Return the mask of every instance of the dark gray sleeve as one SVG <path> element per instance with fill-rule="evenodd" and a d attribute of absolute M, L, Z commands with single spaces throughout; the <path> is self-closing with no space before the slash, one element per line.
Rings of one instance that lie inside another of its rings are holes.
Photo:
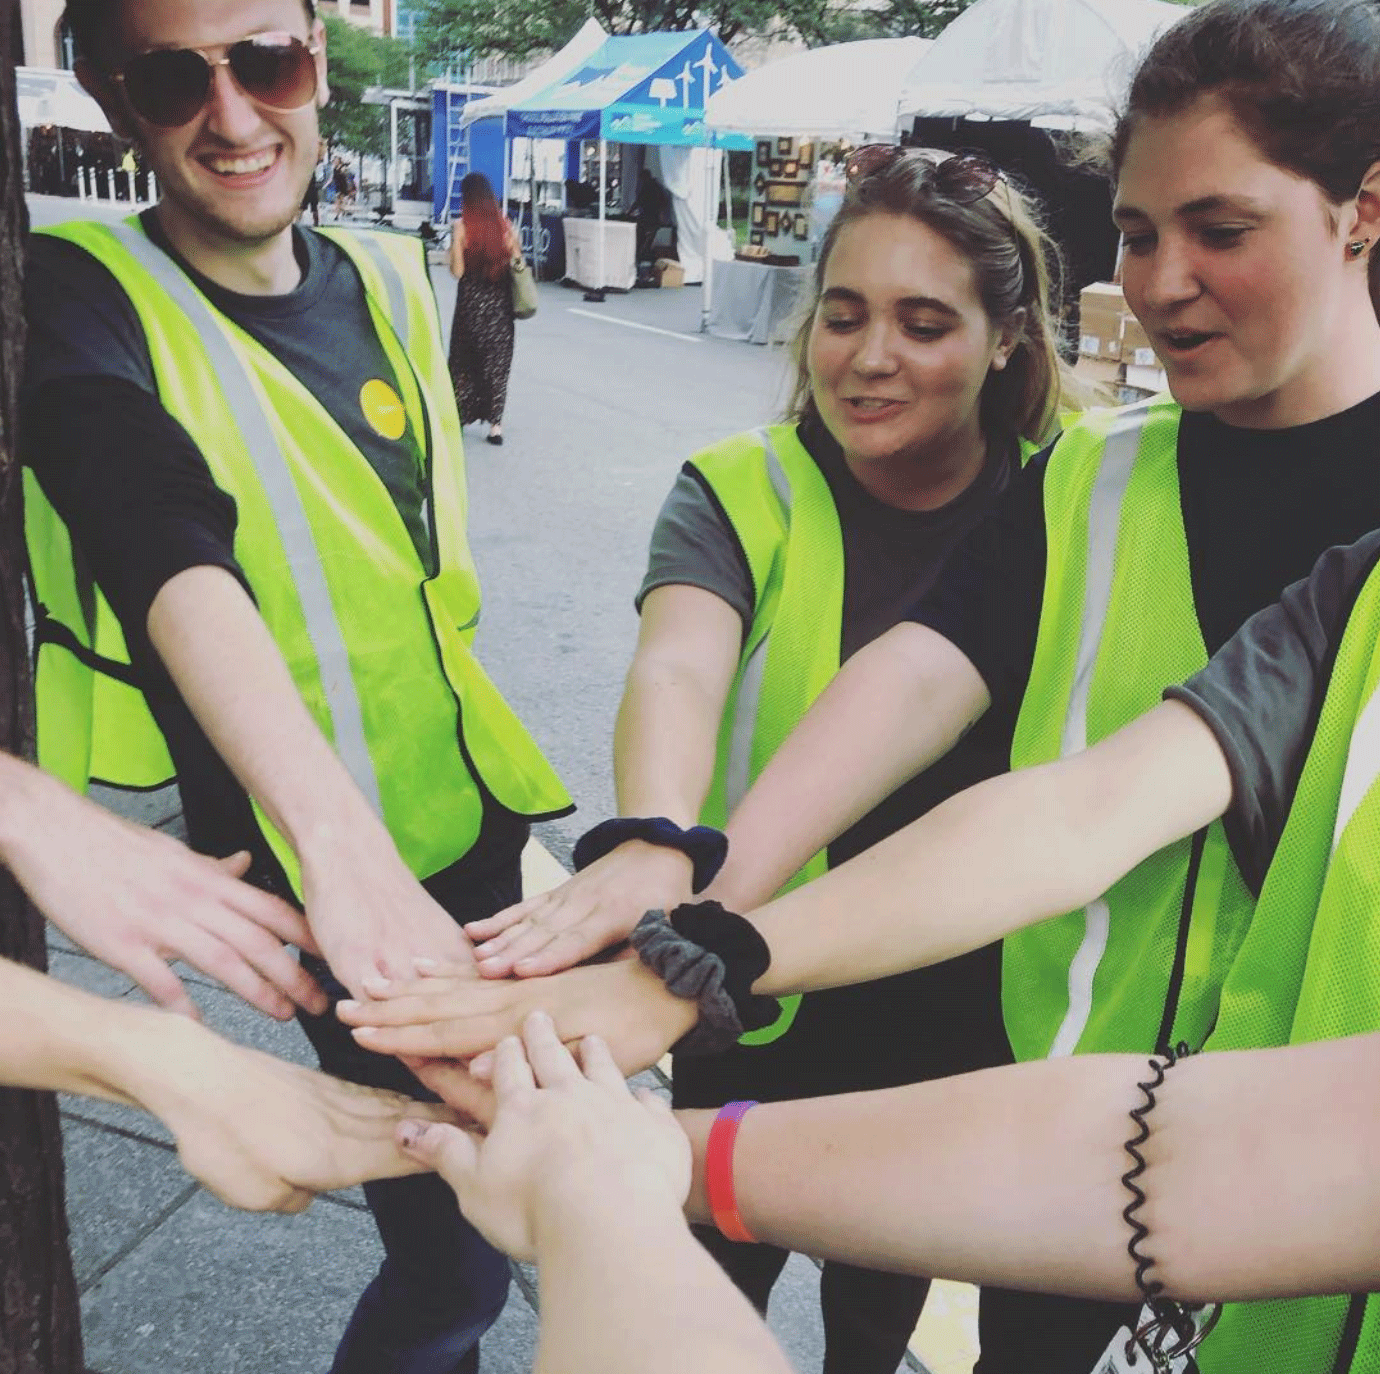
<path fill-rule="evenodd" d="M 1252 891 L 1258 892 L 1281 836 L 1315 730 L 1337 648 L 1358 593 L 1380 557 L 1380 532 L 1354 543 L 1325 551 L 1308 577 L 1287 587 L 1279 602 L 1257 613 L 1228 641 L 1203 670 L 1181 686 L 1168 688 L 1164 696 L 1187 704 L 1209 725 L 1225 755 L 1233 778 L 1233 799 L 1223 822 L 1237 862 Z"/>
<path fill-rule="evenodd" d="M 651 537 L 647 572 L 635 600 L 639 613 L 646 596 L 661 585 L 687 585 L 700 588 L 720 597 L 740 615 L 746 637 L 755 611 L 755 591 L 746 558 L 732 525 L 699 474 L 687 463 L 664 502 Z"/>
<path fill-rule="evenodd" d="M 156 396 L 156 385 L 147 345 L 135 309 L 108 269 L 75 245 L 38 233 L 30 238 L 25 274 L 25 306 L 27 329 L 23 394 L 27 398 L 48 382 L 76 377 L 98 377 L 130 382 Z"/>

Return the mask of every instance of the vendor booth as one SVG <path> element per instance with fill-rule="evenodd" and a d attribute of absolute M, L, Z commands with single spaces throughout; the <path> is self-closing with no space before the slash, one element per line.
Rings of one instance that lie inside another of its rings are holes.
<path fill-rule="evenodd" d="M 641 145 L 647 151 L 642 166 L 653 173 L 670 196 L 679 259 L 687 282 L 701 282 L 718 212 L 718 175 L 721 153 L 713 147 L 704 123 L 704 104 L 714 92 L 742 75 L 741 69 L 711 30 L 611 36 L 572 72 L 547 88 L 509 105 L 505 118 L 507 138 L 549 139 L 597 143 L 597 161 L 592 166 L 596 213 L 586 218 L 567 216 L 563 222 L 566 251 L 566 276 L 592 290 L 632 288 L 637 278 L 637 226 L 632 220 L 610 220 L 610 144 Z M 748 139 L 734 138 L 728 146 L 751 147 Z"/>
<path fill-rule="evenodd" d="M 146 175 L 140 173 L 138 189 L 132 186 L 129 172 L 122 170 L 124 144 L 116 141 L 100 105 L 84 91 L 71 71 L 19 66 L 14 69 L 25 184 L 36 194 L 95 196 L 136 200 L 148 196 Z"/>
<path fill-rule="evenodd" d="M 737 134 L 751 137 L 753 151 L 748 248 L 730 261 L 715 263 L 705 289 L 704 323 L 708 331 L 721 337 L 764 343 L 781 341 L 787 334 L 803 291 L 807 289 L 819 242 L 842 198 L 842 170 L 820 157 L 825 146 L 896 141 L 899 98 L 910 73 L 931 43 L 926 39 L 909 37 L 860 41 L 807 50 L 755 70 L 714 95 L 706 108 L 706 123 L 716 135 Z"/>

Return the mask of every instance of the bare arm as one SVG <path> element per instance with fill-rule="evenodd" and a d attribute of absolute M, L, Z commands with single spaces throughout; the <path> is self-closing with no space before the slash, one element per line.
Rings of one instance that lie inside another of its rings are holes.
<path fill-rule="evenodd" d="M 327 1007 L 325 995 L 283 943 L 312 946 L 304 919 L 289 904 L 239 881 L 249 857 L 242 854 L 220 863 L 195 854 L 173 839 L 128 822 L 79 796 L 59 781 L 6 754 L 0 753 L 0 857 L 43 914 L 88 951 L 136 981 L 161 1006 L 195 1017 L 198 1010 L 168 961 L 184 959 L 268 1014 L 287 1020 L 296 1004 L 319 1014 Z"/>
<path fill-rule="evenodd" d="M 1029 925 L 1085 905 L 1156 850 L 1222 815 L 1231 800 L 1231 777 L 1224 757 L 1210 729 L 1187 706 L 1168 701 L 1079 756 L 991 779 L 958 795 L 848 863 L 751 914 L 772 950 L 772 963 L 756 990 L 777 995 L 866 981 L 951 958 Z"/>
<path fill-rule="evenodd" d="M 776 996 L 862 982 L 942 961 L 1041 920 L 1085 905 L 1155 850 L 1196 830 L 1225 811 L 1231 796 L 1230 771 L 1213 734 L 1188 707 L 1168 701 L 1080 756 L 990 780 L 957 796 L 840 868 L 747 915 L 767 939 L 772 962 L 754 990 Z M 637 961 L 631 960 L 514 984 L 435 978 L 397 985 L 368 1006 L 351 1006 L 343 1014 L 363 1044 L 384 1052 L 467 1057 L 486 1050 L 537 1007 L 551 1012 L 566 1039 L 599 1033 L 628 1073 L 648 1066 L 695 1022 L 695 1004 L 675 997 Z"/>
<path fill-rule="evenodd" d="M 654 1368 L 672 1374 L 788 1374 L 788 1367 L 763 1324 L 687 1229 L 681 1209 L 689 1183 L 689 1152 L 664 1103 L 647 1093 L 635 1100 L 600 1042 L 587 1041 L 578 1066 L 557 1039 L 549 1018 L 533 1016 L 524 1027 L 524 1045 L 510 1038 L 500 1047 L 495 1076 L 497 1112 L 488 1137 L 479 1143 L 452 1129 L 404 1130 L 416 1158 L 436 1168 L 455 1189 L 465 1214 L 492 1242 L 518 1258 L 537 1260 L 542 1294 L 537 1374 L 639 1374 Z"/>
<path fill-rule="evenodd" d="M 755 1107 L 740 1127 L 734 1155 L 735 1190 L 745 1223 L 758 1238 L 810 1254 L 901 1271 L 1111 1299 L 1137 1297 L 1122 1210 L 1132 1198 L 1119 1180 L 1131 1163 L 1122 1145 L 1135 1129 L 1127 1112 L 1144 1101 L 1136 1083 L 1148 1077 L 1145 1057 L 1082 1056 L 1020 1065 L 900 1089 Z M 1380 1117 L 1380 1035 L 1282 1049 L 1203 1055 L 1171 1069 L 1149 1120 L 1145 1250 L 1171 1295 L 1190 1300 L 1263 1298 L 1370 1290 L 1380 1281 L 1380 1176 L 1373 1166 L 1373 1136 Z M 695 1149 L 698 1180 L 689 1205 L 693 1216 L 705 1217 L 701 1172 L 711 1112 L 678 1113 Z"/>
<path fill-rule="evenodd" d="M 449 253 L 449 268 L 454 278 L 461 279 L 464 275 L 465 269 L 464 246 L 465 238 L 462 220 L 456 219 L 453 224 L 451 241 Z"/>
<path fill-rule="evenodd" d="M 164 1120 L 175 1135 L 184 1167 L 224 1201 L 249 1210 L 301 1211 L 315 1193 L 419 1170 L 394 1146 L 394 1134 L 404 1115 L 446 1119 L 449 1113 L 393 1094 L 357 1087 L 235 1045 L 184 1019 L 135 1005 L 98 998 L 0 959 L 0 1081 L 9 1086 L 64 1091 L 137 1105 Z"/>
<path fill-rule="evenodd" d="M 614 763 L 619 811 L 624 816 L 665 816 L 683 827 L 695 825 L 713 776 L 719 725 L 739 655 L 742 627 L 738 614 L 720 598 L 700 588 L 672 584 L 652 591 L 644 602 L 637 650 L 629 670 L 615 728 Z M 691 860 L 674 850 L 630 840 L 558 888 L 467 927 L 472 937 L 487 941 L 477 949 L 481 972 L 490 977 L 534 976 L 566 969 L 625 937 L 647 909 L 673 907 L 691 896 Z"/>
<path fill-rule="evenodd" d="M 736 910 L 763 903 L 808 860 L 909 779 L 947 753 L 991 704 L 984 682 L 967 657 L 943 636 L 918 624 L 904 622 L 853 655 L 759 775 L 728 821 L 729 853 L 724 869 L 705 894 Z"/>
<path fill-rule="evenodd" d="M 387 832 L 306 710 L 274 641 L 242 586 L 222 568 L 195 567 L 176 575 L 160 591 L 149 614 L 149 637 L 196 719 L 233 773 L 286 839 L 301 863 L 304 905 L 313 935 L 336 975 L 357 996 L 366 977 L 411 971 L 415 957 L 465 961 L 469 946 L 456 924 L 426 893 L 405 866 Z"/>

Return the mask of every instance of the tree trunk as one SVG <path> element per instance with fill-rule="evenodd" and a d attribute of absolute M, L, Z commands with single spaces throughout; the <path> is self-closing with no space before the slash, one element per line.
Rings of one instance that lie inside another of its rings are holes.
<path fill-rule="evenodd" d="M 83 1363 L 78 1300 L 68 1245 L 61 1138 L 56 1101 L 53 1095 L 0 1089 L 0 1374 L 81 1374 Z M 8 5 L 0 8 L 0 748 L 31 758 L 33 745 L 32 708 L 22 594 L 24 560 L 19 473 L 14 461 L 16 412 L 23 344 L 21 281 L 25 213 L 15 89 L 15 28 Z M 0 868 L 0 955 L 45 969 L 44 926 L 6 871 Z"/>

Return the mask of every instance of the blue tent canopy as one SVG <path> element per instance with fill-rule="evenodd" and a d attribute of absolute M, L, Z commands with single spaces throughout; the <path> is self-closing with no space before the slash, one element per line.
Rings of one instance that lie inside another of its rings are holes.
<path fill-rule="evenodd" d="M 678 146 L 752 147 L 750 140 L 733 135 L 714 137 L 704 126 L 704 107 L 708 97 L 744 72 L 715 35 L 707 30 L 610 36 L 583 65 L 560 82 L 509 108 L 505 132 L 511 137 L 609 141 Z"/>

